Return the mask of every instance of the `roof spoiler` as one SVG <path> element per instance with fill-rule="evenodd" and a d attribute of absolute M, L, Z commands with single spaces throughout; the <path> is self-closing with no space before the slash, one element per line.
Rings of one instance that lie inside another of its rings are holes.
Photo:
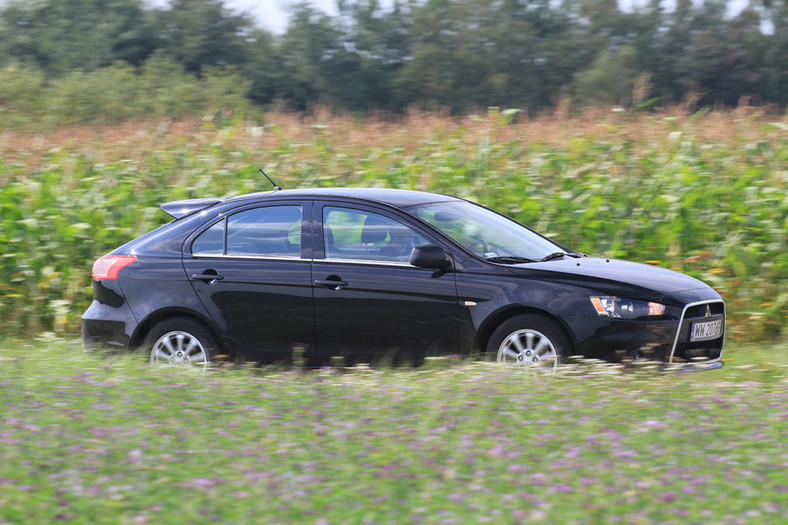
<path fill-rule="evenodd" d="M 215 198 L 201 198 L 199 199 L 191 199 L 175 201 L 162 204 L 161 209 L 174 218 L 179 219 L 186 217 L 223 201 L 225 199 Z"/>

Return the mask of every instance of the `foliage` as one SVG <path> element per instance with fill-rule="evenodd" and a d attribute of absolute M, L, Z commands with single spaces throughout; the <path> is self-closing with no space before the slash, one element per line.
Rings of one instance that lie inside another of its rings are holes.
<path fill-rule="evenodd" d="M 725 0 L 679 1 L 669 11 L 653 0 L 626 12 L 613 0 L 516 1 L 470 0 L 398 0 L 385 7 L 379 0 L 339 1 L 337 16 L 329 16 L 306 1 L 293 4 L 286 32 L 277 36 L 254 26 L 253 20 L 228 8 L 223 0 L 173 0 L 155 7 L 141 0 L 12 0 L 0 5 L 0 66 L 16 62 L 44 77 L 53 86 L 72 75 L 90 75 L 121 62 L 138 71 L 150 60 L 166 55 L 191 75 L 202 76 L 207 68 L 232 68 L 244 77 L 244 94 L 256 104 L 283 104 L 302 109 L 318 103 L 365 111 L 371 108 L 402 112 L 413 106 L 458 114 L 486 106 L 518 107 L 531 112 L 571 99 L 574 109 L 600 103 L 639 106 L 632 90 L 645 89 L 641 100 L 662 101 L 665 105 L 687 99 L 689 104 L 737 106 L 743 99 L 786 106 L 788 99 L 787 1 L 777 0 L 749 6 L 734 17 L 728 16 Z M 103 97 L 139 97 L 125 85 L 108 82 Z M 637 78 L 649 78 L 649 83 L 637 86 Z"/>
<path fill-rule="evenodd" d="M 252 113 L 251 105 L 245 97 L 250 84 L 239 72 L 232 68 L 205 67 L 199 78 L 184 71 L 180 65 L 168 56 L 156 54 L 137 69 L 123 63 L 91 71 L 74 70 L 56 81 L 47 82 L 41 71 L 16 63 L 7 64 L 0 72 L 0 116 L 4 117 L 2 127 L 14 129 L 50 129 L 57 126 L 80 123 L 115 123 L 154 116 L 172 118 L 218 111 L 243 111 Z"/>
<path fill-rule="evenodd" d="M 98 68 L 107 67 L 118 61 L 140 64 L 154 51 L 156 43 L 148 15 L 140 0 L 12 0 L 4 3 L 0 12 L 0 48 L 2 55 L 45 71 L 48 76 L 60 76 L 76 70 L 91 71 Z"/>
<path fill-rule="evenodd" d="M 46 98 L 45 75 L 41 72 L 16 63 L 12 63 L 5 66 L 0 72 L 0 116 L 5 128 L 21 127 L 30 123 L 29 122 L 41 119 L 44 113 L 42 106 Z"/>
<path fill-rule="evenodd" d="M 635 68 L 635 55 L 636 51 L 633 46 L 627 45 L 617 50 L 613 56 L 607 51 L 602 51 L 595 60 L 591 68 L 578 73 L 575 78 L 575 84 L 578 89 L 578 94 L 582 94 L 582 102 L 587 105 L 608 105 L 621 103 L 629 106 L 628 98 L 632 93 L 637 72 Z"/>
<path fill-rule="evenodd" d="M 402 523 L 599 523 L 606 522 L 779 523 L 787 518 L 785 473 L 787 349 L 748 346 L 732 353 L 724 370 L 684 375 L 590 364 L 567 366 L 555 377 L 539 377 L 484 363 L 436 361 L 419 370 L 328 369 L 318 372 L 218 369 L 206 374 L 145 366 L 142 356 L 101 359 L 84 355 L 78 345 L 52 342 L 33 345 L 7 342 L 0 347 L 0 387 L 4 393 L 0 425 L 0 523 L 171 522 Z"/>
<path fill-rule="evenodd" d="M 79 317 L 91 300 L 90 268 L 93 260 L 169 219 L 157 205 L 184 198 L 241 194 L 271 187 L 256 170 L 262 166 L 283 188 L 327 186 L 384 186 L 435 191 L 472 199 L 511 215 L 569 247 L 593 254 L 646 262 L 686 272 L 716 287 L 728 302 L 730 334 L 739 340 L 784 335 L 788 310 L 788 135 L 786 124 L 758 114 L 720 112 L 650 116 L 615 113 L 589 115 L 587 119 L 550 117 L 509 121 L 518 114 L 493 110 L 490 115 L 453 119 L 418 112 L 398 121 L 358 120 L 318 112 L 314 119 L 271 113 L 264 126 L 220 114 L 197 122 L 159 122 L 94 129 L 67 128 L 49 136 L 4 134 L 0 172 L 0 322 L 4 333 L 79 330 Z"/>
<path fill-rule="evenodd" d="M 247 62 L 247 49 L 245 38 L 252 28 L 252 23 L 247 16 L 234 14 L 224 6 L 224 2 L 220 0 L 171 0 L 167 9 L 155 13 L 155 24 L 158 41 L 162 44 L 158 51 L 172 57 L 189 72 L 199 74 L 205 66 L 241 66 Z"/>

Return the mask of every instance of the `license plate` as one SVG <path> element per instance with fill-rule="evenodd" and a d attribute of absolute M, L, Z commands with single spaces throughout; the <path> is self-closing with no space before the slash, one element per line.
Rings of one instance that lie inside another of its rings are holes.
<path fill-rule="evenodd" d="M 690 341 L 694 342 L 697 341 L 704 341 L 718 338 L 722 332 L 722 319 L 718 319 L 710 322 L 693 323 L 690 337 Z"/>

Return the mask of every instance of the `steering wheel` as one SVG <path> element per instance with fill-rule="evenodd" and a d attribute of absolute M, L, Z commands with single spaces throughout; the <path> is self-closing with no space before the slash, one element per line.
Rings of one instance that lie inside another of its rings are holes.
<path fill-rule="evenodd" d="M 482 255 L 489 252 L 490 251 L 488 246 L 484 240 L 479 239 L 474 241 L 468 246 L 468 248 L 471 252 L 475 252 L 476 247 L 481 247 L 482 249 Z"/>

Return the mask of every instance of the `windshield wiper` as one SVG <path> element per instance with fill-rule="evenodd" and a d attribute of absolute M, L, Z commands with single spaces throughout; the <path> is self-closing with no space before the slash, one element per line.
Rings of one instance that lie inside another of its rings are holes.
<path fill-rule="evenodd" d="M 535 260 L 524 257 L 516 256 L 494 256 L 486 259 L 487 261 L 495 263 L 509 264 L 530 263 L 536 262 Z"/>
<path fill-rule="evenodd" d="M 550 254 L 541 259 L 540 262 L 544 262 L 554 260 L 569 255 L 568 253 L 564 252 L 554 252 Z"/>

